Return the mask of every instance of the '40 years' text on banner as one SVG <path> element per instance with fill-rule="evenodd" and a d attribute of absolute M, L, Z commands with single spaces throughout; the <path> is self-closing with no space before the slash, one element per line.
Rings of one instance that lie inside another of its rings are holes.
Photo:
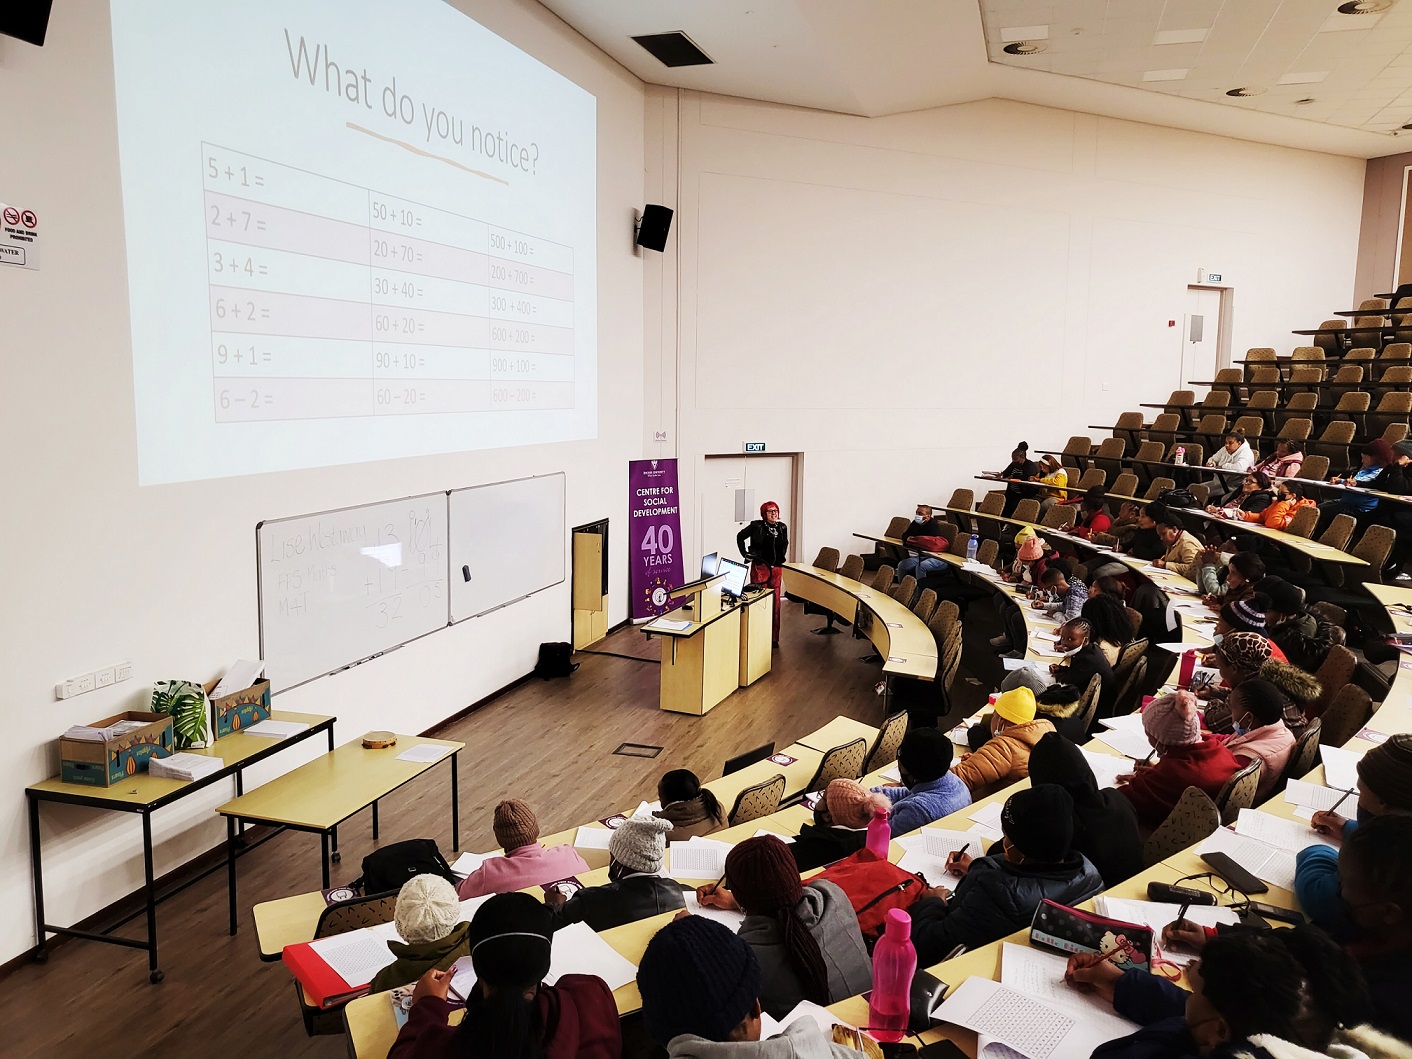
<path fill-rule="evenodd" d="M 629 461 L 630 507 L 629 544 L 631 568 L 632 619 L 645 620 L 667 611 L 672 588 L 683 584 L 680 539 L 678 475 L 676 458 Z"/>

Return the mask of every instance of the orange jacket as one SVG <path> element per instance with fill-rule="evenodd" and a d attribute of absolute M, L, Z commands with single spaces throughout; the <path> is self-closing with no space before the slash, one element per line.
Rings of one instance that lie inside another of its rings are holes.
<path fill-rule="evenodd" d="M 1303 498 L 1298 501 L 1280 500 L 1270 505 L 1261 512 L 1242 512 L 1243 521 L 1261 524 L 1269 529 L 1283 530 L 1287 528 L 1298 510 L 1305 507 L 1313 506 L 1315 502 L 1308 498 Z"/>

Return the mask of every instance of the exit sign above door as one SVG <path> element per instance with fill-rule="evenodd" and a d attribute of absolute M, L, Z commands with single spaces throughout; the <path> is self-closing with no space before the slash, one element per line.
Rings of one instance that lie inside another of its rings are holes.
<path fill-rule="evenodd" d="M 743 451 L 746 453 L 762 453 L 766 452 L 766 443 L 762 441 L 747 441 L 743 443 Z"/>

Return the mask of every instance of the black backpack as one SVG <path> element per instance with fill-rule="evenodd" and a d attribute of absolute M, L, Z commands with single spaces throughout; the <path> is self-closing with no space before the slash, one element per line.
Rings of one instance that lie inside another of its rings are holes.
<path fill-rule="evenodd" d="M 544 680 L 568 676 L 579 667 L 579 663 L 571 662 L 572 646 L 569 642 L 545 642 L 540 644 L 537 664 L 534 670 L 534 674 Z"/>
<path fill-rule="evenodd" d="M 1170 508 L 1182 508 L 1193 509 L 1201 506 L 1191 492 L 1184 488 L 1179 487 L 1165 490 L 1157 497 L 1156 502 Z"/>
<path fill-rule="evenodd" d="M 367 855 L 362 861 L 362 876 L 351 884 L 352 888 L 365 895 L 379 894 L 398 891 L 407 880 L 419 874 L 436 874 L 454 885 L 458 880 L 433 839 L 420 838 L 393 843 L 378 849 Z"/>

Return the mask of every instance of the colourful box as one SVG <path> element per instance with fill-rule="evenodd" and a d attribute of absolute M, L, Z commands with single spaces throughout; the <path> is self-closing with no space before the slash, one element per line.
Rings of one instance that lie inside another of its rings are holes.
<path fill-rule="evenodd" d="M 64 782 L 101 787 L 112 786 L 146 771 L 148 758 L 170 756 L 173 752 L 173 729 L 171 716 L 147 712 L 126 712 L 95 722 L 92 727 L 103 728 L 122 720 L 142 720 L 150 723 L 104 742 L 60 739 L 61 772 L 60 777 Z"/>
<path fill-rule="evenodd" d="M 212 730 L 215 739 L 238 733 L 252 725 L 269 718 L 271 714 L 270 699 L 270 682 L 267 678 L 246 689 L 210 700 L 212 712 Z M 206 686 L 208 698 L 218 682 L 213 682 Z"/>

